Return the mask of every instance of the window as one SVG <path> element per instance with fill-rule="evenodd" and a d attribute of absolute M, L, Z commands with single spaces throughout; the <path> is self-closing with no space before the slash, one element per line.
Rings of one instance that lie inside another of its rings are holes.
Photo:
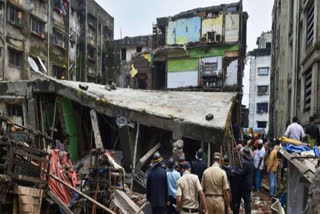
<path fill-rule="evenodd" d="M 307 15 L 306 30 L 306 43 L 307 47 L 311 44 L 313 43 L 314 33 L 314 2 L 307 11 Z"/>
<path fill-rule="evenodd" d="M 269 75 L 269 67 L 260 67 L 262 68 L 258 68 L 258 75 Z"/>
<path fill-rule="evenodd" d="M 267 122 L 265 121 L 257 121 L 257 128 L 266 128 L 267 126 Z"/>
<path fill-rule="evenodd" d="M 2 19 L 4 14 L 3 8 L 3 4 L 4 3 L 0 2 L 0 19 Z"/>
<path fill-rule="evenodd" d="M 271 42 L 267 42 L 266 44 L 266 48 L 269 49 L 271 49 Z"/>
<path fill-rule="evenodd" d="M 306 111 L 310 111 L 311 107 L 312 88 L 312 69 L 310 69 L 307 73 L 306 71 L 305 78 L 305 88 L 304 93 L 305 91 L 304 100 L 304 110 Z"/>
<path fill-rule="evenodd" d="M 258 86 L 258 90 L 257 95 L 260 96 L 268 95 L 269 93 L 269 86 Z"/>
<path fill-rule="evenodd" d="M 31 23 L 32 32 L 39 34 L 43 34 L 44 32 L 44 30 L 45 26 L 43 22 L 41 22 L 34 18 L 32 18 Z"/>
<path fill-rule="evenodd" d="M 95 48 L 89 45 L 88 46 L 88 57 L 91 59 L 95 59 Z"/>
<path fill-rule="evenodd" d="M 142 52 L 142 47 L 137 47 L 136 50 L 138 53 Z"/>
<path fill-rule="evenodd" d="M 9 49 L 9 64 L 14 66 L 21 67 L 22 61 L 22 53 L 18 51 L 11 49 Z"/>
<path fill-rule="evenodd" d="M 21 117 L 23 116 L 23 112 L 22 105 L 18 104 L 7 104 L 7 108 L 8 116 L 10 117 L 14 116 Z"/>
<path fill-rule="evenodd" d="M 57 47 L 65 48 L 65 35 L 61 32 L 57 31 L 59 30 L 54 30 L 53 33 L 53 41 L 54 45 L 59 46 Z"/>
<path fill-rule="evenodd" d="M 13 24 L 20 24 L 22 19 L 22 12 L 20 11 L 16 8 L 12 6 L 9 6 L 8 17 L 8 21 L 9 21 Z"/>
<path fill-rule="evenodd" d="M 125 48 L 124 48 L 122 49 L 121 50 L 121 60 L 124 60 L 122 61 L 126 60 L 126 52 L 127 52 Z"/>
<path fill-rule="evenodd" d="M 268 103 L 257 103 L 257 113 L 263 114 L 261 113 L 267 113 L 268 111 Z"/>

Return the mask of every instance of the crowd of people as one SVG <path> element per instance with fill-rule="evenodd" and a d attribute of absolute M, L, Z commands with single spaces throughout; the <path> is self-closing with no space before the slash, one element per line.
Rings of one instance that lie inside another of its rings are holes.
<path fill-rule="evenodd" d="M 249 135 L 244 139 L 239 139 L 237 143 L 237 147 L 239 159 L 239 166 L 230 165 L 228 156 L 218 153 L 214 153 L 213 158 L 214 164 L 207 168 L 207 162 L 203 160 L 204 155 L 201 149 L 197 151 L 195 158 L 192 162 L 186 161 L 183 156 L 179 157 L 176 161 L 171 157 L 169 161 L 164 162 L 160 154 L 156 153 L 153 157 L 151 167 L 148 172 L 147 181 L 147 198 L 151 205 L 153 214 L 174 214 L 199 213 L 222 214 L 230 212 L 237 214 L 240 212 L 241 202 L 243 199 L 245 212 L 247 214 L 251 213 L 251 196 L 252 192 L 258 192 L 262 191 L 262 180 L 263 176 L 267 177 L 269 181 L 269 190 L 270 198 L 276 197 L 278 192 L 278 178 L 283 179 L 286 166 L 286 160 L 280 158 L 278 153 L 280 142 L 278 139 L 268 139 L 262 134 L 255 134 L 255 136 Z M 318 146 L 319 141 L 319 129 L 312 124 L 313 118 L 310 118 L 311 125 L 307 127 L 305 131 L 298 123 L 297 118 L 293 118 L 293 123 L 289 125 L 286 131 L 285 136 L 291 139 L 301 141 L 307 136 L 315 141 Z"/>

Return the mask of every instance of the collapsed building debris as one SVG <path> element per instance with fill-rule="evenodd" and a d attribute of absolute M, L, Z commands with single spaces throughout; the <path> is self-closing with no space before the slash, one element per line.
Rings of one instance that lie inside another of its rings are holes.
<path fill-rule="evenodd" d="M 0 112 L 8 118 L 5 124 L 10 125 L 9 119 L 18 121 L 13 128 L 6 128 L 6 132 L 12 134 L 17 127 L 27 130 L 36 135 L 20 142 L 28 142 L 29 147 L 36 151 L 44 152 L 47 162 L 51 166 L 47 168 L 39 165 L 39 173 L 45 174 L 38 183 L 43 181 L 43 197 L 41 210 L 45 209 L 48 214 L 53 210 L 62 210 L 66 213 L 83 211 L 84 213 L 105 211 L 125 213 L 129 209 L 137 213 L 147 213 L 149 208 L 144 197 L 128 190 L 128 186 L 134 191 L 144 193 L 146 184 L 146 174 L 150 158 L 157 150 L 161 153 L 165 160 L 174 155 L 174 151 L 184 153 L 190 160 L 200 147 L 208 154 L 208 164 L 212 163 L 212 154 L 216 151 L 228 153 L 232 162 L 239 160 L 233 148 L 232 126 L 236 120 L 238 111 L 234 110 L 240 96 L 235 93 L 226 93 L 146 91 L 118 88 L 110 91 L 103 86 L 91 83 L 81 83 L 50 78 L 46 80 L 11 82 L 0 82 Z M 6 111 L 10 105 L 23 109 L 21 115 Z M 214 115 L 211 121 L 205 118 L 208 114 Z M 172 142 L 183 142 L 176 145 L 175 150 Z M 11 135 L 3 134 L 11 141 Z M 9 96 L 20 99 L 5 99 Z M 41 187 L 33 184 L 30 188 Z M 44 181 L 49 180 L 48 186 Z M 80 85 L 87 90 L 80 89 Z M 43 173 L 40 169 L 47 169 Z M 214 99 L 213 103 L 207 102 Z M 126 204 L 122 203 L 125 199 Z"/>

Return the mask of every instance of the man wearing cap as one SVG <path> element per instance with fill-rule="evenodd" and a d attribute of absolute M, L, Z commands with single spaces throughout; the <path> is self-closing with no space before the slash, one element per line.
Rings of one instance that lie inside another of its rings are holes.
<path fill-rule="evenodd" d="M 183 172 L 182 167 L 185 161 L 185 157 L 183 156 L 179 156 L 178 159 L 178 163 L 176 167 L 176 169 L 180 174 L 181 177 L 183 174 Z"/>
<path fill-rule="evenodd" d="M 204 172 L 207 167 L 207 163 L 204 161 L 203 160 L 203 153 L 202 149 L 199 149 L 196 153 L 196 160 L 192 161 L 192 168 L 191 172 L 196 175 L 197 175 L 200 181 L 202 180 L 202 177 Z"/>
<path fill-rule="evenodd" d="M 161 163 L 162 159 L 161 155 L 157 152 L 156 152 L 153 157 L 152 161 L 151 168 L 148 173 L 147 178 L 147 199 L 151 204 L 152 210 L 152 214 L 165 214 L 166 212 L 166 206 L 168 199 L 168 194 L 167 175 L 165 167 L 163 167 Z"/>
<path fill-rule="evenodd" d="M 230 200 L 229 185 L 225 171 L 221 169 L 223 156 L 219 153 L 214 153 L 214 164 L 209 168 L 205 170 L 202 180 L 202 186 L 206 197 L 206 201 L 208 208 L 209 214 L 225 214 L 225 203 L 228 211 L 230 207 Z"/>
<path fill-rule="evenodd" d="M 205 197 L 199 180 L 197 176 L 198 175 L 195 175 L 191 174 L 191 166 L 189 162 L 185 161 L 182 167 L 183 172 L 183 176 L 177 181 L 177 205 L 176 210 L 182 214 L 199 214 L 199 206 L 198 197 L 199 196 L 202 208 L 204 212 L 200 212 L 201 213 L 209 214 L 208 213 Z"/>
<path fill-rule="evenodd" d="M 256 191 L 260 191 L 261 190 L 262 174 L 261 176 L 264 165 L 264 161 L 266 152 L 265 147 L 263 144 L 264 143 L 262 139 L 259 139 L 258 142 L 258 150 L 256 154 L 255 155 L 254 159 L 255 175 L 255 189 Z"/>
<path fill-rule="evenodd" d="M 240 189 L 240 197 L 235 197 L 235 201 L 234 199 L 234 195 L 232 195 L 232 210 L 234 214 L 239 214 L 241 199 L 242 198 L 243 198 L 245 206 L 245 212 L 246 214 L 250 214 L 251 212 L 251 191 L 253 184 L 254 166 L 253 162 L 253 158 L 250 149 L 247 147 L 243 147 L 245 148 L 241 151 L 242 155 L 242 168 L 231 172 L 237 175 L 241 175 L 240 180 L 241 185 L 239 185 Z"/>

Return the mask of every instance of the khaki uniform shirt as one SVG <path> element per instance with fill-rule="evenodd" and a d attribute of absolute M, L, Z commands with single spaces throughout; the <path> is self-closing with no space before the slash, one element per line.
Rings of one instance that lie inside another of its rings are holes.
<path fill-rule="evenodd" d="M 220 168 L 219 164 L 215 163 L 215 164 L 206 170 L 205 171 L 202 180 L 202 185 L 204 192 L 205 196 L 206 195 L 224 196 L 224 191 L 229 189 L 229 185 L 225 171 Z"/>
<path fill-rule="evenodd" d="M 177 180 L 177 196 L 181 196 L 181 207 L 183 208 L 194 209 L 198 209 L 199 207 L 198 198 L 199 192 L 203 190 L 202 189 L 199 179 L 197 175 L 194 175 L 189 172 L 185 172 L 181 178 Z"/>

